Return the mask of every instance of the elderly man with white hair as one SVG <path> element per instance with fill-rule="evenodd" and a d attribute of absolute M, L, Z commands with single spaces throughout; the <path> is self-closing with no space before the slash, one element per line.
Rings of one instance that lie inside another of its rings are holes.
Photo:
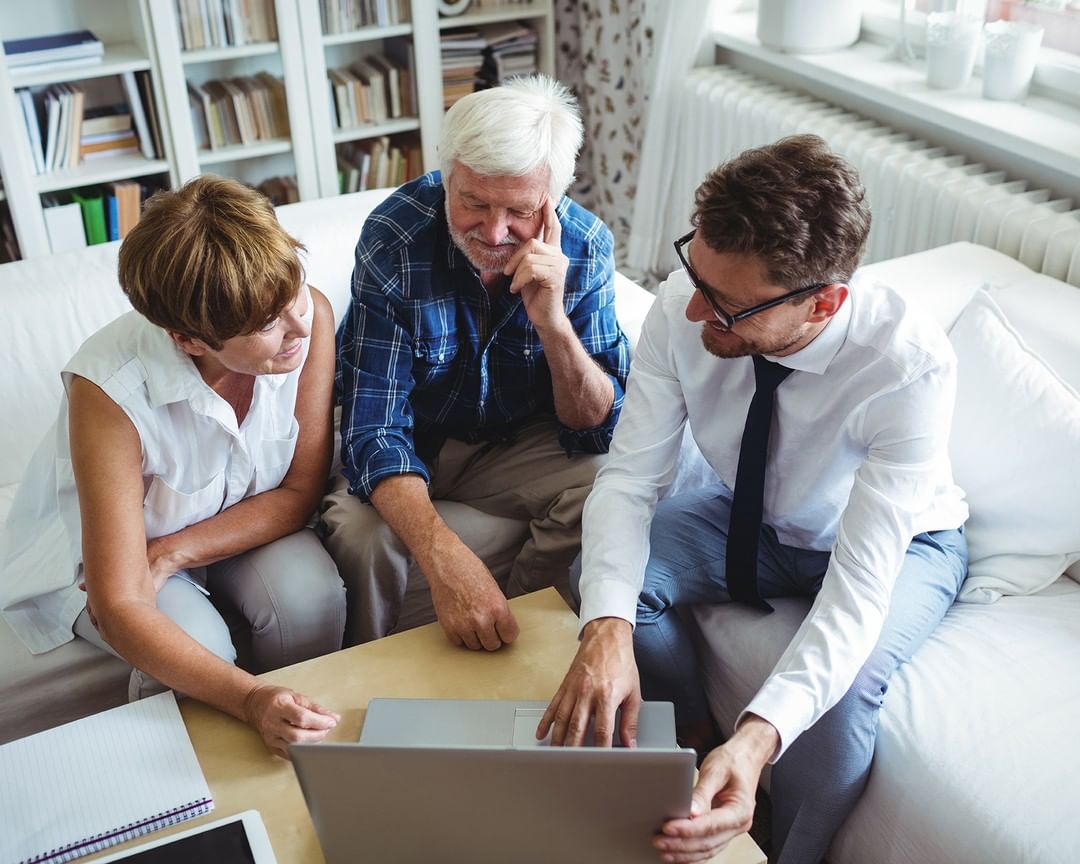
<path fill-rule="evenodd" d="M 561 84 L 537 75 L 463 97 L 446 114 L 440 148 L 441 169 L 399 187 L 365 222 L 356 248 L 350 307 L 338 333 L 337 387 L 341 405 L 342 476 L 322 503 L 321 534 L 348 588 L 347 645 L 367 641 L 435 615 L 452 643 L 493 651 L 517 638 L 518 628 L 505 598 L 563 579 L 580 546 L 580 513 L 619 416 L 630 353 L 614 313 L 612 234 L 600 220 L 565 196 L 582 139 L 582 123 L 574 99 Z M 528 538 L 514 537 L 516 554 L 504 589 L 493 578 L 489 553 L 501 543 L 479 512 L 529 522 Z"/>

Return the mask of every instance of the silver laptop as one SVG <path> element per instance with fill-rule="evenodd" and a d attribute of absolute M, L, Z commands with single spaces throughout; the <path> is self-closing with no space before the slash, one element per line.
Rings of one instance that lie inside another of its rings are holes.
<path fill-rule="evenodd" d="M 535 730 L 547 702 L 377 699 L 370 702 L 359 743 L 292 744 L 290 752 L 327 864 L 359 861 L 398 862 L 456 861 L 537 864 L 582 861 L 657 862 L 658 856 L 650 841 L 665 819 L 688 815 L 695 763 L 694 750 L 680 750 L 675 742 L 673 709 L 670 703 L 643 703 L 635 748 L 557 748 L 535 740 Z"/>

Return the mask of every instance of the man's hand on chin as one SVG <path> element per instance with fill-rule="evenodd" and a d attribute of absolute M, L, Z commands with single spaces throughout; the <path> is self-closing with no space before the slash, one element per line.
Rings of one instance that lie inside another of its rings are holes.
<path fill-rule="evenodd" d="M 641 699 L 637 668 L 633 653 L 632 628 L 629 622 L 618 618 L 600 618 L 586 624 L 578 651 L 560 687 L 548 707 L 537 729 L 536 737 L 543 740 L 551 729 L 551 744 L 575 746 L 584 744 L 590 719 L 594 719 L 594 745 L 611 746 L 614 732 L 616 711 L 621 708 L 619 738 L 628 746 L 635 746 Z"/>
<path fill-rule="evenodd" d="M 750 714 L 727 742 L 710 752 L 701 766 L 697 783 L 693 791 L 690 818 L 666 821 L 653 842 L 664 860 L 684 862 L 706 861 L 722 849 L 737 835 L 749 830 L 755 806 L 757 785 L 762 769 L 776 751 L 780 741 L 778 732 L 767 720 Z"/>
<path fill-rule="evenodd" d="M 519 633 L 519 628 L 505 597 L 490 572 L 480 559 L 456 537 L 454 541 L 439 552 L 439 574 L 426 573 L 437 618 L 449 640 L 456 645 L 464 645 L 473 650 L 494 651 L 514 641 Z"/>

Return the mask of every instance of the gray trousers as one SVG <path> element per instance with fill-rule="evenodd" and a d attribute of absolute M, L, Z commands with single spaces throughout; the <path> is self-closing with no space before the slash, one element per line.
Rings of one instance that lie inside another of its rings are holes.
<path fill-rule="evenodd" d="M 171 576 L 157 594 L 157 607 L 198 643 L 226 661 L 259 673 L 339 650 L 345 623 L 345 590 L 333 562 L 310 527 L 206 567 L 206 593 L 182 576 Z M 136 700 L 169 689 L 139 669 L 133 669 L 129 682 L 129 700 Z M 100 637 L 85 608 L 72 627 L 76 635 L 115 655 L 116 651 Z"/>
<path fill-rule="evenodd" d="M 448 525 L 485 564 L 509 597 L 553 585 L 565 587 L 570 564 L 580 549 L 581 512 L 596 473 L 606 456 L 577 453 L 569 456 L 558 443 L 556 422 L 546 417 L 523 426 L 514 442 L 506 444 L 470 444 L 448 439 L 428 466 L 431 475 L 430 494 L 436 510 Z M 336 562 L 347 589 L 349 609 L 344 642 L 348 647 L 435 620 L 428 584 L 403 543 L 370 505 L 349 494 L 345 479 L 338 476 L 321 505 L 320 529 L 325 545 Z"/>

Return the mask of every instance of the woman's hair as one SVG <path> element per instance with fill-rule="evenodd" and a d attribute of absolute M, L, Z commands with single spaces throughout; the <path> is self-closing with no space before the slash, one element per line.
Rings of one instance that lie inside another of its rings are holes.
<path fill-rule="evenodd" d="M 822 139 L 812 134 L 784 138 L 773 144 L 746 151 L 712 171 L 696 191 L 694 211 L 691 220 L 701 238 L 713 251 L 756 255 L 764 261 L 770 281 L 791 290 L 820 282 L 848 282 L 857 265 L 869 231 L 871 217 L 863 188 L 853 167 L 830 151 Z"/>
<path fill-rule="evenodd" d="M 297 252 L 305 247 L 280 227 L 272 205 L 261 193 L 232 179 L 212 176 L 194 178 L 178 190 L 157 192 L 147 202 L 141 218 L 122 243 L 119 254 L 119 282 L 135 309 L 151 322 L 179 335 L 200 339 L 217 351 L 228 338 L 256 331 L 278 316 L 294 299 L 305 277 Z"/>
<path fill-rule="evenodd" d="M 459 162 L 478 174 L 490 176 L 524 176 L 541 167 L 549 168 L 549 193 L 555 199 L 559 199 L 572 182 L 575 162 L 583 137 L 583 125 L 576 101 L 565 86 L 545 75 L 514 78 L 498 87 L 473 93 L 460 99 L 447 111 L 443 123 L 439 154 L 444 184 L 449 178 L 454 161 Z"/>

